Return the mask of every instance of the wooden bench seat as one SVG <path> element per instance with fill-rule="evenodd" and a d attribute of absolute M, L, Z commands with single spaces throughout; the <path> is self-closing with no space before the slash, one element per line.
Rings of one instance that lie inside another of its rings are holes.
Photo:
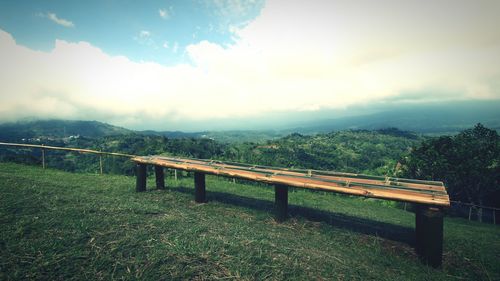
<path fill-rule="evenodd" d="M 275 185 L 275 195 L 276 217 L 279 222 L 287 218 L 288 187 L 294 187 L 335 192 L 351 195 L 413 203 L 417 204 L 416 213 L 416 251 L 423 261 L 435 267 L 441 265 L 442 255 L 443 225 L 443 216 L 442 209 L 450 206 L 450 199 L 442 182 L 363 175 L 358 174 L 311 170 L 289 169 L 210 160 L 176 158 L 161 156 L 139 156 L 131 159 L 137 164 L 137 181 L 136 188 L 138 192 L 146 190 L 146 165 L 155 165 L 155 171 L 157 188 L 164 188 L 164 182 L 163 167 L 194 172 L 195 176 L 195 202 L 202 203 L 206 201 L 205 190 L 205 174 L 237 178 Z"/>

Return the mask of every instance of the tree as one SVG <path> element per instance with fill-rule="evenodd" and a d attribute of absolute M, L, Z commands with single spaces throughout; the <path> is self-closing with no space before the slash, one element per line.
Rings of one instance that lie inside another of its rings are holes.
<path fill-rule="evenodd" d="M 478 124 L 472 129 L 465 130 L 453 137 L 445 136 L 424 141 L 420 146 L 412 150 L 410 154 L 404 161 L 403 176 L 408 177 L 444 181 L 448 189 L 451 200 L 470 202 L 477 205 L 491 205 L 496 207 L 500 205 L 499 197 L 500 193 L 499 181 L 500 177 L 500 156 L 499 137 L 497 131 L 486 128 L 482 124 Z M 481 221 L 481 211 L 478 215 Z"/>

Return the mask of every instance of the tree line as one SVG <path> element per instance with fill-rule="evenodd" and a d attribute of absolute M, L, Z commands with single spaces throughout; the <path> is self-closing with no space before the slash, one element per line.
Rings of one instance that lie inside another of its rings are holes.
<path fill-rule="evenodd" d="M 70 139 L 40 139 L 46 145 L 74 147 L 139 155 L 163 155 L 207 159 L 213 159 L 271 166 L 325 170 L 404 177 L 419 179 L 436 180 L 445 182 L 452 200 L 499 207 L 500 192 L 498 182 L 500 173 L 499 166 L 499 137 L 496 131 L 479 124 L 473 128 L 463 131 L 455 136 L 425 137 L 393 128 L 374 131 L 360 130 L 351 130 L 312 135 L 303 135 L 296 133 L 274 140 L 255 142 L 224 143 L 207 138 L 169 138 L 164 136 L 144 135 L 135 133 L 97 137 L 81 137 Z M 49 167 L 73 171 L 93 172 L 98 171 L 99 164 L 95 155 L 50 151 L 46 158 Z M 0 147 L 0 160 L 30 163 L 40 163 L 40 150 L 23 150 Z M 133 164 L 127 159 L 104 157 L 105 172 L 134 175 Z"/>
<path fill-rule="evenodd" d="M 451 200 L 471 203 L 482 206 L 500 207 L 500 188 L 499 184 L 500 174 L 500 159 L 499 134 L 494 130 L 489 129 L 478 123 L 474 128 L 465 130 L 454 136 L 443 136 L 426 140 L 413 148 L 410 153 L 402 159 L 402 168 L 399 174 L 404 177 L 444 181 Z M 478 220 L 482 218 L 482 208 L 478 210 Z"/>

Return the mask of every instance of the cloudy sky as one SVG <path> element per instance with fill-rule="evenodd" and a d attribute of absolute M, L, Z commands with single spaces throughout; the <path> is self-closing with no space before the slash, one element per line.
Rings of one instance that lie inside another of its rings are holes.
<path fill-rule="evenodd" d="M 0 0 L 0 122 L 20 120 L 28 118 L 54 118 L 96 120 L 132 128 L 168 130 L 189 130 L 210 129 L 206 124 L 217 123 L 223 124 L 229 120 L 249 120 L 266 116 L 303 116 L 320 112 L 347 112 L 349 108 L 364 107 L 389 101 L 405 104 L 471 100 L 500 99 L 500 0 L 462 0 L 412 1 L 407 0 L 325 1 L 268 0 L 118 1 L 16 1 Z"/>

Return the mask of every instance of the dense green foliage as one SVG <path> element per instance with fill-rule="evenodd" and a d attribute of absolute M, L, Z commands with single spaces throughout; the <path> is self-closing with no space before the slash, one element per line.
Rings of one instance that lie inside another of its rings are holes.
<path fill-rule="evenodd" d="M 404 162 L 403 176 L 410 177 L 444 181 L 452 200 L 470 202 L 480 205 L 486 205 L 500 207 L 500 138 L 496 131 L 488 129 L 479 124 L 472 129 L 468 129 L 455 136 L 444 136 L 427 140 L 423 142 L 411 152 Z"/>
<path fill-rule="evenodd" d="M 417 142 L 414 135 L 410 138 L 400 131 L 404 136 L 395 136 L 392 129 L 389 134 L 384 131 L 346 131 L 306 136 L 295 133 L 273 141 L 268 141 L 265 145 L 255 144 L 245 144 L 233 147 L 234 150 L 229 152 L 229 159 L 249 163 L 255 163 L 272 166 L 314 169 L 374 174 L 379 175 L 392 175 L 398 159 L 413 145 Z"/>
<path fill-rule="evenodd" d="M 111 135 L 118 135 L 132 133 L 132 131 L 119 127 L 96 121 L 81 121 L 59 120 L 45 120 L 41 121 L 9 123 L 0 124 L 0 141 L 19 141 L 23 139 L 28 140 L 33 138 L 38 139 L 41 137 L 51 139 L 61 139 L 73 136 L 83 136 L 96 138 Z"/>
<path fill-rule="evenodd" d="M 230 131 L 214 131 L 192 132 L 168 131 L 138 131 L 137 133 L 142 135 L 163 136 L 170 138 L 207 138 L 219 142 L 226 143 L 261 142 L 268 140 L 276 139 L 284 136 L 290 133 L 289 131 L 261 130 L 232 130 Z"/>
<path fill-rule="evenodd" d="M 414 215 L 409 212 L 384 206 L 371 199 L 353 198 L 326 193 L 297 190 L 289 194 L 291 219 L 277 225 L 272 214 L 273 191 L 270 187 L 237 184 L 221 181 L 214 177 L 207 177 L 208 204 L 197 205 L 193 201 L 193 179 L 176 180 L 167 179 L 168 190 L 134 193 L 134 177 L 72 173 L 0 162 L 0 280 L 211 280 L 220 279 L 253 280 L 499 280 L 500 233 L 498 227 L 454 218 L 445 218 L 443 269 L 433 269 L 422 264 L 417 258 L 411 245 L 414 235 Z M 149 186 L 154 186 L 154 179 L 150 177 Z"/>
<path fill-rule="evenodd" d="M 244 142 L 228 143 L 223 143 L 207 138 L 169 138 L 162 136 L 131 134 L 108 136 L 97 138 L 80 137 L 69 139 L 45 139 L 35 143 L 42 142 L 46 145 L 86 148 L 111 152 L 118 152 L 136 155 L 155 155 L 160 154 L 196 158 L 222 160 L 273 166 L 343 171 L 381 175 L 391 175 L 398 160 L 420 139 L 416 136 L 393 128 L 379 131 L 347 131 L 309 136 L 304 136 L 296 133 L 285 137 L 263 143 Z M 54 167 L 72 171 L 96 171 L 98 166 L 95 156 L 49 151 L 46 158 L 50 167 Z M 28 150 L 1 148 L 0 156 L 3 160 L 29 162 L 40 162 L 40 150 L 34 150 L 32 155 Z M 118 159 L 105 157 L 104 162 L 107 172 L 132 174 L 131 166 L 126 159 Z"/>

